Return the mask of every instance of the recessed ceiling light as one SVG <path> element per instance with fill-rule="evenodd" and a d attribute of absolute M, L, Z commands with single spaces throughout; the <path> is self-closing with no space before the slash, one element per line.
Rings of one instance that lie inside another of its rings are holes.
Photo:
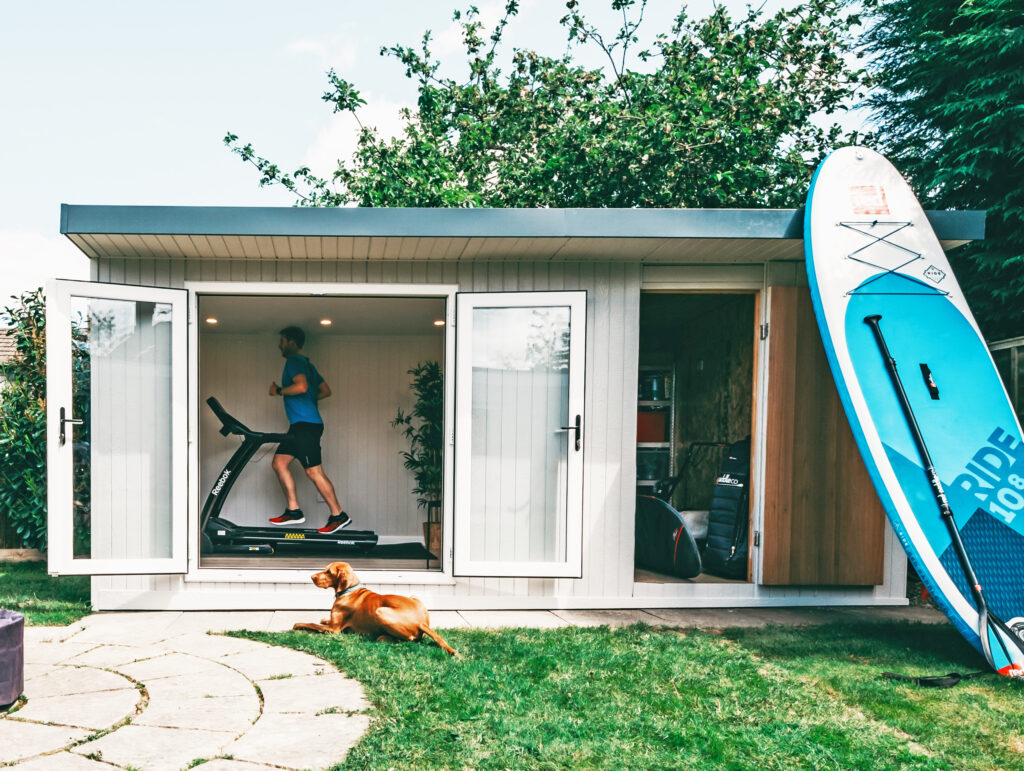
<path fill-rule="evenodd" d="M 213 317 L 209 317 L 205 319 L 206 323 L 209 324 L 214 325 L 218 323 L 218 319 Z"/>
<path fill-rule="evenodd" d="M 324 326 L 329 326 L 332 324 L 332 320 L 327 318 L 323 318 L 325 319 L 321 319 L 319 323 Z"/>
<path fill-rule="evenodd" d="M 445 321 L 442 319 L 438 319 L 433 321 L 433 325 L 437 327 L 441 327 L 445 326 Z"/>

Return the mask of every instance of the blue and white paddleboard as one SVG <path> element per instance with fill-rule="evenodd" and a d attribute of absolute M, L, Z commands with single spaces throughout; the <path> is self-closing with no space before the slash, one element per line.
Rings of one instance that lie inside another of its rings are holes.
<path fill-rule="evenodd" d="M 805 216 L 806 265 L 815 312 L 831 368 L 856 441 L 884 508 L 913 565 L 940 608 L 973 646 L 983 652 L 979 611 L 963 569 L 878 342 L 865 318 L 875 314 L 945 494 L 958 530 L 990 610 L 1019 635 L 1024 629 L 1024 443 L 1020 426 L 993 361 L 940 244 L 910 186 L 886 158 L 867 148 L 845 147 L 830 154 L 817 169 L 811 184 Z M 1024 677 L 1024 650 L 1021 643 L 986 626 L 993 668 L 1002 674 Z"/>

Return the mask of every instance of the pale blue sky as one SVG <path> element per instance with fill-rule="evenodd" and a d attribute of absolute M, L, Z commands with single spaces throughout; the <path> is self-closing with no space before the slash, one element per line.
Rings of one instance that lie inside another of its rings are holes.
<path fill-rule="evenodd" d="M 228 130 L 253 143 L 259 152 L 289 169 L 306 164 L 326 175 L 353 140 L 352 119 L 334 115 L 320 99 L 330 67 L 359 87 L 369 102 L 362 119 L 389 132 L 397 130 L 397 110 L 414 99 L 415 91 L 397 62 L 378 56 L 379 47 L 396 43 L 416 45 L 424 29 L 433 28 L 441 61 L 461 62 L 459 39 L 450 16 L 458 0 L 380 0 L 376 3 L 314 0 L 288 4 L 266 0 L 155 3 L 123 0 L 30 3 L 0 0 L 0 158 L 4 180 L 0 186 L 0 301 L 53 277 L 86 278 L 87 262 L 59 233 L 59 204 L 290 205 L 293 199 L 282 189 L 258 189 L 256 172 L 225 149 L 220 140 Z M 524 0 L 520 17 L 510 26 L 507 43 L 558 55 L 564 48 L 564 35 L 556 20 L 565 13 L 563 1 Z M 651 0 L 644 28 L 649 36 L 668 26 L 681 5 L 677 0 Z M 607 11 L 607 0 L 583 0 L 583 10 L 613 26 L 617 16 Z M 477 0 L 485 19 L 495 19 L 504 3 Z M 690 16 L 707 15 L 713 0 L 688 3 Z M 586 63 L 600 65 L 603 59 L 594 52 Z M 783 0 L 770 0 L 768 10 L 783 6 Z M 727 2 L 742 12 L 745 2 Z"/>

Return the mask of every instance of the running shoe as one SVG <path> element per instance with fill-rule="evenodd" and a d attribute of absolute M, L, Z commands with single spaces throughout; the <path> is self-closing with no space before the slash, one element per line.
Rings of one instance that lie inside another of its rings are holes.
<path fill-rule="evenodd" d="M 295 510 L 285 510 L 282 515 L 268 519 L 273 525 L 284 526 L 300 524 L 305 522 L 304 514 L 300 508 Z"/>
<path fill-rule="evenodd" d="M 318 529 L 318 532 L 325 534 L 331 534 L 349 526 L 353 520 L 343 511 L 338 514 L 329 517 L 325 526 Z"/>

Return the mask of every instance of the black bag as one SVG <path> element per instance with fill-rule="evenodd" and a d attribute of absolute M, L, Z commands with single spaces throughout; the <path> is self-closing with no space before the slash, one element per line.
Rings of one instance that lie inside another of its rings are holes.
<path fill-rule="evenodd" d="M 725 578 L 746 580 L 748 563 L 749 493 L 750 459 L 750 437 L 729 446 L 714 488 L 712 507 L 709 514 L 707 540 L 701 557 L 705 572 Z"/>
<path fill-rule="evenodd" d="M 682 578 L 691 578 L 700 574 L 702 569 L 699 551 L 681 515 L 667 502 L 651 496 L 637 496 L 635 527 L 635 566 Z"/>
<path fill-rule="evenodd" d="M 13 611 L 0 609 L 0 708 L 15 702 L 23 692 L 24 678 L 24 619 L 22 615 Z"/>

